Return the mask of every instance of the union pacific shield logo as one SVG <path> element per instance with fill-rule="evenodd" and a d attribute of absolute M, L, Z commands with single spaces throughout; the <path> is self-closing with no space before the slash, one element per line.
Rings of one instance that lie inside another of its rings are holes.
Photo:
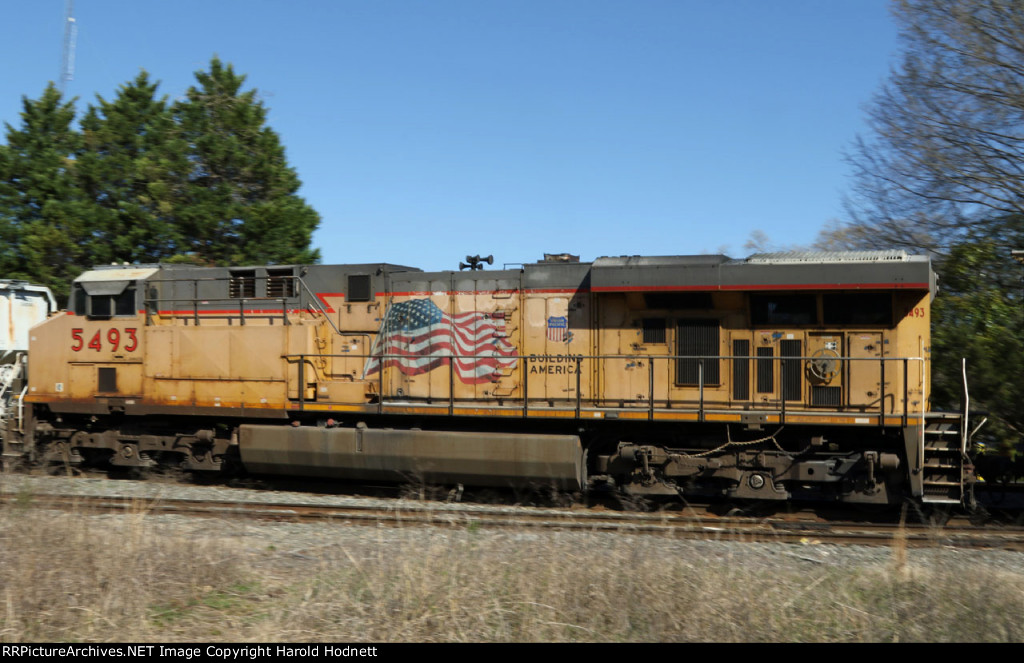
<path fill-rule="evenodd" d="M 547 323 L 547 339 L 554 342 L 565 342 L 567 337 L 568 327 L 568 322 L 567 317 L 555 317 L 553 316 L 548 318 Z"/>

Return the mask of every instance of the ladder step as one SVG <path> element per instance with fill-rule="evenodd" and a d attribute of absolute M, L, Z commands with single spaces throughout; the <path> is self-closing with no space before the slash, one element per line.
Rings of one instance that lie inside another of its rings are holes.
<path fill-rule="evenodd" d="M 926 415 L 922 449 L 924 456 L 922 469 L 924 473 L 922 479 L 923 494 L 921 498 L 922 503 L 955 505 L 962 503 L 963 494 L 962 415 L 953 413 Z"/>
<path fill-rule="evenodd" d="M 949 504 L 953 505 L 960 504 L 962 500 L 950 497 L 944 497 L 928 496 L 922 496 L 922 502 L 934 504 Z"/>

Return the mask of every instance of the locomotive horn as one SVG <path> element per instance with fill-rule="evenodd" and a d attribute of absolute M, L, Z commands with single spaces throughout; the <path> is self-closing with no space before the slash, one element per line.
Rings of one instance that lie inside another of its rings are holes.
<path fill-rule="evenodd" d="M 459 265 L 460 271 L 465 269 L 478 270 L 484 269 L 482 263 L 493 264 L 493 255 L 489 255 L 483 259 L 478 255 L 471 256 L 467 255 L 466 258 L 466 263 L 460 263 Z"/>

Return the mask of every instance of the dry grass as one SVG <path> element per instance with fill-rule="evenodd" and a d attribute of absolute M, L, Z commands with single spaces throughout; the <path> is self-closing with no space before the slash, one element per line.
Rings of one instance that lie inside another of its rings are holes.
<path fill-rule="evenodd" d="M 751 563 L 735 545 L 694 547 L 701 554 L 667 555 L 665 541 L 656 537 L 558 537 L 527 532 L 496 534 L 471 530 L 417 530 L 414 536 L 356 540 L 349 527 L 327 527 L 314 552 L 285 551 L 261 542 L 190 536 L 143 512 L 120 518 L 50 513 L 36 508 L 26 503 L 0 508 L 0 641 L 333 641 L 337 642 L 588 641 L 797 641 L 1024 641 L 1024 570 L 915 568 L 914 550 L 899 549 L 878 565 L 848 569 L 831 565 L 784 568 Z"/>

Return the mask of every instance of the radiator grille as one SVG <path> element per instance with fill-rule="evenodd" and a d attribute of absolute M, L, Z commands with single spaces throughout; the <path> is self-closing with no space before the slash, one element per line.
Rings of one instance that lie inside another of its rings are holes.
<path fill-rule="evenodd" d="M 703 385 L 716 385 L 720 383 L 719 366 L 719 326 L 717 320 L 697 319 L 679 320 L 677 330 L 677 355 L 696 357 L 703 357 Z M 676 380 L 678 384 L 697 386 L 700 382 L 700 369 L 701 359 L 677 359 L 677 373 Z"/>

